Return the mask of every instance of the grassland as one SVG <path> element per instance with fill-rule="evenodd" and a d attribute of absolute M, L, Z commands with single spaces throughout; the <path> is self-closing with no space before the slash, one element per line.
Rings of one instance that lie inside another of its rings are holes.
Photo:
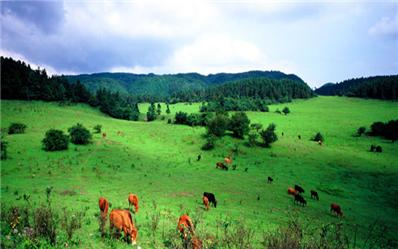
<path fill-rule="evenodd" d="M 386 121 L 398 118 L 398 104 L 394 102 L 337 97 L 319 97 L 308 100 L 301 100 L 279 105 L 271 105 L 269 113 L 248 112 L 251 123 L 260 123 L 266 126 L 271 122 L 275 123 L 279 139 L 270 149 L 245 147 L 245 142 L 227 136 L 218 141 L 214 150 L 207 152 L 201 151 L 203 128 L 167 124 L 167 118 L 150 123 L 125 121 L 113 119 L 85 105 L 60 106 L 56 103 L 18 101 L 1 101 L 1 127 L 6 128 L 11 122 L 21 122 L 29 125 L 25 134 L 11 135 L 4 137 L 9 144 L 8 152 L 10 159 L 1 162 L 1 205 L 24 205 L 23 200 L 15 200 L 24 193 L 31 195 L 31 205 L 36 206 L 45 201 L 45 190 L 47 186 L 54 186 L 53 205 L 58 209 L 65 207 L 71 210 L 88 209 L 83 225 L 76 235 L 81 241 L 80 246 L 84 248 L 109 247 L 109 241 L 102 240 L 98 231 L 98 197 L 103 196 L 109 199 L 113 207 L 128 207 L 127 196 L 130 191 L 140 196 L 140 211 L 135 217 L 139 232 L 138 242 L 142 248 L 154 247 L 162 248 L 163 235 L 175 230 L 178 215 L 187 212 L 196 217 L 203 216 L 197 230 L 215 234 L 219 232 L 220 222 L 230 219 L 232 223 L 240 219 L 256 231 L 254 245 L 259 246 L 263 231 L 273 231 L 277 227 L 285 225 L 292 216 L 297 217 L 306 225 L 316 227 L 338 221 L 336 217 L 329 213 L 330 203 L 335 202 L 341 205 L 345 215 L 342 222 L 358 229 L 358 240 L 363 242 L 367 236 L 368 226 L 377 221 L 390 227 L 390 231 L 398 231 L 398 144 L 375 137 L 353 137 L 357 127 L 368 126 L 375 121 Z M 66 130 L 78 122 L 91 129 L 99 123 L 107 134 L 106 140 L 96 133 L 93 138 L 93 143 L 87 146 L 76 146 L 71 144 L 67 151 L 57 152 L 44 152 L 40 145 L 46 131 L 51 128 Z M 296 183 L 304 187 L 308 207 L 295 206 L 285 190 Z M 215 169 L 215 164 L 234 149 L 238 149 L 233 158 L 238 170 L 227 172 Z M 201 203 L 201 196 L 204 191 L 215 193 L 219 202 L 218 207 L 204 213 Z M 154 211 L 154 201 L 161 216 L 155 244 L 150 230 Z M 197 112 L 200 104 L 180 104 L 170 105 L 172 117 L 176 111 Z M 309 139 L 319 130 L 325 138 L 324 146 L 320 146 Z M 383 146 L 383 153 L 368 153 L 371 143 Z M 320 201 L 314 201 L 309 198 L 309 189 L 319 190 Z M 287 105 L 292 112 L 286 116 L 275 113 L 276 108 L 281 109 Z M 267 175 L 274 178 L 274 184 L 266 184 Z M 148 106 L 143 103 L 140 107 L 142 113 L 146 112 Z M 196 162 L 196 156 L 202 154 L 202 161 Z M 398 240 L 397 234 L 392 233 L 392 238 Z M 302 140 L 297 138 L 300 133 Z M 118 246 L 125 246 L 120 242 Z"/>

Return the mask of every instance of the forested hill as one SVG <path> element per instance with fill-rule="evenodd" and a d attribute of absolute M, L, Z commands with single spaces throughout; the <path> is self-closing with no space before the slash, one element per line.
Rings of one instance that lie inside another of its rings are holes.
<path fill-rule="evenodd" d="M 327 83 L 318 89 L 315 90 L 316 93 L 320 95 L 334 95 L 354 97 L 368 98 L 383 99 L 398 99 L 398 75 L 393 75 L 391 76 L 378 76 L 363 78 L 358 78 L 354 79 L 346 80 L 340 83 L 334 84 Z"/>
<path fill-rule="evenodd" d="M 78 80 L 91 91 L 94 92 L 101 88 L 105 88 L 122 93 L 142 96 L 145 100 L 149 96 L 168 97 L 182 91 L 184 92 L 192 90 L 203 90 L 211 86 L 223 84 L 229 82 L 251 78 L 282 79 L 288 79 L 303 83 L 302 79 L 295 75 L 291 74 L 287 74 L 277 71 L 248 71 L 250 72 L 236 73 L 223 73 L 211 74 L 206 76 L 196 73 L 191 73 L 169 74 L 164 75 L 146 74 L 116 73 L 106 73 L 86 74 L 74 76 L 66 76 L 69 82 L 74 83 Z"/>

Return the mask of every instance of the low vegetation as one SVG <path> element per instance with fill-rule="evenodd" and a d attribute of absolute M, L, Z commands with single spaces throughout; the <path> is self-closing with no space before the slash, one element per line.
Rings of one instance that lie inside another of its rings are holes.
<path fill-rule="evenodd" d="M 68 148 L 69 138 L 67 135 L 65 135 L 63 131 L 54 129 L 51 129 L 46 132 L 45 137 L 42 141 L 43 147 L 44 150 L 49 151 L 54 151 L 65 150 Z"/>
<path fill-rule="evenodd" d="M 25 124 L 19 123 L 14 123 L 10 124 L 10 125 L 8 129 L 8 134 L 20 134 L 24 133 L 27 126 Z"/>

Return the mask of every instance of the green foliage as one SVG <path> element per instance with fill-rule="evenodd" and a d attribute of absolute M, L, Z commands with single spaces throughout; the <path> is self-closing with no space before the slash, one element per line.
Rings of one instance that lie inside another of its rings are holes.
<path fill-rule="evenodd" d="M 257 138 L 259 137 L 258 133 L 257 133 L 253 131 L 251 131 L 250 133 L 249 131 L 248 138 L 248 145 L 251 147 L 253 147 L 257 145 Z"/>
<path fill-rule="evenodd" d="M 362 126 L 363 127 L 359 127 L 357 131 L 357 135 L 360 136 L 366 132 L 366 128 Z"/>
<path fill-rule="evenodd" d="M 312 140 L 317 142 L 322 141 L 320 142 L 324 142 L 324 138 L 320 132 L 316 133 L 316 134 L 313 138 Z"/>
<path fill-rule="evenodd" d="M 216 114 L 216 116 L 207 122 L 207 133 L 210 134 L 211 134 L 217 137 L 222 137 L 225 133 L 229 126 L 229 123 L 230 121 L 227 115 L 221 114 Z"/>
<path fill-rule="evenodd" d="M 84 145 L 90 143 L 91 141 L 92 136 L 88 129 L 85 128 L 82 124 L 78 123 L 76 125 L 69 128 L 68 131 L 70 135 L 71 142 L 75 144 L 82 145 Z"/>
<path fill-rule="evenodd" d="M 161 106 L 159 102 L 157 105 L 157 114 L 158 116 L 161 115 Z"/>
<path fill-rule="evenodd" d="M 148 108 L 147 116 L 147 120 L 148 122 L 153 121 L 155 120 L 157 116 L 156 113 L 155 108 L 155 104 L 153 103 L 152 102 Z"/>
<path fill-rule="evenodd" d="M 101 133 L 102 127 L 102 125 L 98 124 L 96 125 L 95 125 L 93 129 L 95 131 L 93 132 L 97 134 Z"/>
<path fill-rule="evenodd" d="M 249 131 L 249 127 L 250 121 L 247 116 L 246 113 L 242 112 L 236 112 L 235 114 L 231 116 L 229 123 L 229 131 L 230 129 L 233 133 L 233 136 L 242 139 Z"/>
<path fill-rule="evenodd" d="M 257 131 L 258 132 L 262 129 L 263 125 L 259 123 L 252 123 L 254 124 L 250 124 L 250 128 Z"/>
<path fill-rule="evenodd" d="M 2 138 L 0 142 L 1 154 L 1 160 L 6 160 L 8 155 L 7 154 L 7 147 L 8 143 Z"/>
<path fill-rule="evenodd" d="M 180 111 L 175 114 L 175 124 L 187 124 L 188 114 L 185 112 Z"/>
<path fill-rule="evenodd" d="M 217 137 L 211 134 L 207 134 L 206 137 L 206 142 L 201 148 L 201 149 L 206 151 L 207 150 L 212 150 L 215 146 L 215 144 Z"/>
<path fill-rule="evenodd" d="M 67 235 L 67 239 L 68 241 L 72 241 L 73 234 L 74 234 L 76 230 L 80 229 L 82 226 L 82 221 L 85 216 L 85 212 L 84 211 L 80 211 L 76 213 L 72 213 L 64 208 L 63 210 L 63 214 L 60 219 L 60 222 L 61 226 L 65 231 Z"/>
<path fill-rule="evenodd" d="M 396 120 L 391 120 L 385 123 L 381 122 L 375 122 L 371 125 L 371 129 L 369 133 L 368 134 L 372 136 L 381 136 L 387 139 L 394 141 L 398 140 L 398 119 Z"/>
<path fill-rule="evenodd" d="M 267 128 L 266 130 L 262 130 L 260 131 L 260 135 L 263 140 L 264 146 L 266 147 L 270 147 L 272 143 L 273 143 L 278 140 L 278 138 L 275 132 L 275 128 L 276 128 L 275 124 L 271 123 Z"/>
<path fill-rule="evenodd" d="M 51 129 L 46 132 L 45 137 L 42 141 L 43 146 L 44 150 L 48 151 L 52 151 L 65 150 L 68 148 L 68 144 L 69 140 L 68 136 L 63 133 L 63 131 L 54 129 Z"/>
<path fill-rule="evenodd" d="M 288 107 L 284 107 L 282 111 L 286 116 L 288 113 L 290 113 L 290 109 Z"/>
<path fill-rule="evenodd" d="M 169 104 L 167 102 L 166 104 L 166 114 L 170 114 L 170 112 L 171 112 L 169 108 Z"/>
<path fill-rule="evenodd" d="M 41 206 L 35 210 L 34 217 L 34 230 L 36 235 L 43 238 L 48 239 L 52 245 L 55 245 L 56 241 L 57 234 L 57 230 L 56 226 L 57 222 L 57 218 L 51 206 L 45 206 L 43 205 Z"/>
<path fill-rule="evenodd" d="M 27 126 L 25 124 L 19 123 L 11 123 L 8 129 L 8 134 L 20 134 L 24 133 Z"/>

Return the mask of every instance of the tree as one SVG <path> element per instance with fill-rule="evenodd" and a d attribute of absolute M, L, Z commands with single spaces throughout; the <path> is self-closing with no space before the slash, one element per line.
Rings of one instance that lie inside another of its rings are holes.
<path fill-rule="evenodd" d="M 72 143 L 77 144 L 84 145 L 90 143 L 92 136 L 88 129 L 87 129 L 81 124 L 77 123 L 76 125 L 69 128 L 68 131 L 70 135 L 71 141 Z"/>
<path fill-rule="evenodd" d="M 10 125 L 8 129 L 8 134 L 20 134 L 24 133 L 27 126 L 25 124 L 19 123 L 14 123 L 10 124 Z"/>
<path fill-rule="evenodd" d="M 152 121 L 156 119 L 155 104 L 153 103 L 151 103 L 148 109 L 147 116 L 147 120 L 148 122 Z"/>
<path fill-rule="evenodd" d="M 250 133 L 249 131 L 248 138 L 248 145 L 251 147 L 255 147 L 253 146 L 257 145 L 257 139 L 259 135 L 257 135 L 259 134 L 253 131 L 251 131 Z"/>
<path fill-rule="evenodd" d="M 170 114 L 169 104 L 167 102 L 166 105 L 166 114 Z"/>
<path fill-rule="evenodd" d="M 229 131 L 230 129 L 233 133 L 233 136 L 242 139 L 249 131 L 249 127 L 250 121 L 247 116 L 246 113 L 242 112 L 238 112 L 233 115 L 232 116 L 229 123 Z"/>
<path fill-rule="evenodd" d="M 259 123 L 254 123 L 250 125 L 250 128 L 257 131 L 258 132 L 262 129 L 263 125 Z"/>
<path fill-rule="evenodd" d="M 52 151 L 65 150 L 68 148 L 68 144 L 69 140 L 68 136 L 63 133 L 63 131 L 54 129 L 51 129 L 46 132 L 45 137 L 42 141 L 43 147 L 44 150 L 48 151 Z"/>
<path fill-rule="evenodd" d="M 215 136 L 211 134 L 207 134 L 206 137 L 206 143 L 200 148 L 203 150 L 210 150 L 214 148 L 215 146 L 216 137 Z"/>
<path fill-rule="evenodd" d="M 265 147 L 270 147 L 272 143 L 278 140 L 278 138 L 275 132 L 275 128 L 276 128 L 275 124 L 271 123 L 267 128 L 266 130 L 262 130 L 260 133 L 261 138 L 262 137 L 264 144 Z"/>
<path fill-rule="evenodd" d="M 290 109 L 288 107 L 284 107 L 282 111 L 286 116 L 288 113 L 290 113 Z"/>
<path fill-rule="evenodd" d="M 312 140 L 317 142 L 322 141 L 320 142 L 324 142 L 324 138 L 320 132 L 318 132 L 313 138 Z"/>
<path fill-rule="evenodd" d="M 157 105 L 157 115 L 161 115 L 161 106 L 159 102 Z"/>
<path fill-rule="evenodd" d="M 359 127 L 357 131 L 358 136 L 360 136 L 365 133 L 366 129 L 366 128 L 362 126 L 363 127 Z"/>
<path fill-rule="evenodd" d="M 3 140 L 3 137 L 0 142 L 1 154 L 1 160 L 6 160 L 7 158 L 7 145 L 8 145 L 6 141 Z"/>
<path fill-rule="evenodd" d="M 229 117 L 223 114 L 216 114 L 216 116 L 207 122 L 207 130 L 208 134 L 211 134 L 216 136 L 219 137 L 223 136 L 225 132 L 228 128 L 229 124 Z"/>
<path fill-rule="evenodd" d="M 188 114 L 185 112 L 180 111 L 175 114 L 175 124 L 187 124 Z"/>

